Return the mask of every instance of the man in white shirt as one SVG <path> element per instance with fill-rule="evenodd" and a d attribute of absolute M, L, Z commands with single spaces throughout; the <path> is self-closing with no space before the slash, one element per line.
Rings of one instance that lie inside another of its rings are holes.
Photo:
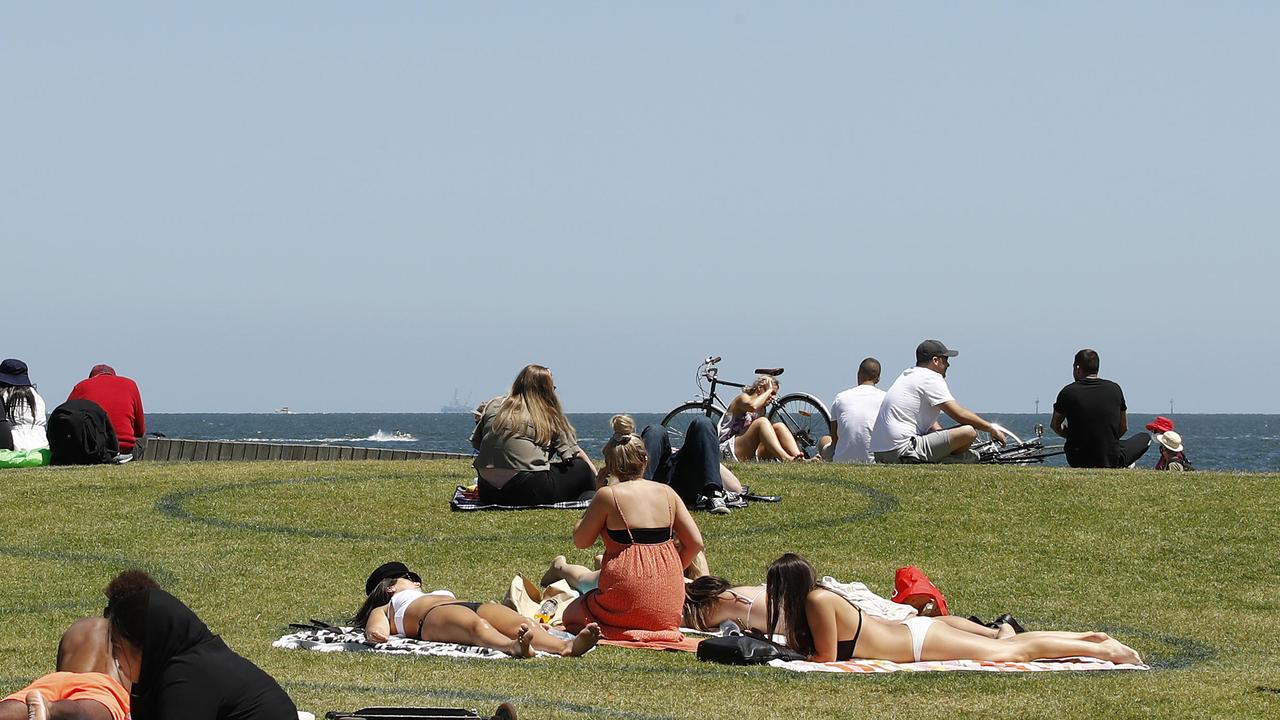
<path fill-rule="evenodd" d="M 881 373 L 881 364 L 874 358 L 869 357 L 862 360 L 857 371 L 857 385 L 838 394 L 832 406 L 832 420 L 830 430 L 833 440 L 834 452 L 832 460 L 839 463 L 871 463 L 875 460 L 870 448 L 872 430 L 886 392 L 877 388 Z"/>
<path fill-rule="evenodd" d="M 886 394 L 879 409 L 871 439 L 871 449 L 877 463 L 954 463 L 977 462 L 977 456 L 970 448 L 979 429 L 986 431 L 999 443 L 1004 444 L 1005 438 L 1000 429 L 963 407 L 953 398 L 945 381 L 950 358 L 959 355 L 938 340 L 925 340 L 916 349 L 917 365 L 903 371 Z M 937 420 L 943 412 L 961 425 L 943 430 Z"/>

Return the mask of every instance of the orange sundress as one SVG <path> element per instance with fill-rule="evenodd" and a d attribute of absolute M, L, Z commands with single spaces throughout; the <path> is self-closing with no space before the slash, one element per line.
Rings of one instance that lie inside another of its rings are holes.
<path fill-rule="evenodd" d="M 622 519 L 630 542 L 622 543 L 613 538 L 607 528 L 601 535 L 606 549 L 599 578 L 599 588 L 586 594 L 584 600 L 587 619 L 599 623 L 604 639 L 639 642 L 681 642 L 685 638 L 679 631 L 685 594 L 682 564 L 672 535 L 675 513 L 671 513 L 667 540 L 657 543 L 637 543 L 630 527 L 615 499 L 615 504 Z"/>

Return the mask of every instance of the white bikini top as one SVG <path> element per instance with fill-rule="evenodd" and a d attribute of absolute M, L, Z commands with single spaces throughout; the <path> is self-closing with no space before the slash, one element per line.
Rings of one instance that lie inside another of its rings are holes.
<path fill-rule="evenodd" d="M 391 625 L 389 634 L 405 636 L 404 619 L 405 612 L 412 603 L 418 599 L 429 595 L 434 596 L 443 596 L 452 599 L 456 599 L 455 595 L 447 590 L 438 590 L 427 593 L 418 588 L 410 588 L 393 593 L 387 606 L 387 615 Z"/>
<path fill-rule="evenodd" d="M 747 613 L 744 622 L 749 630 L 752 626 L 750 622 L 751 613 L 754 607 L 754 604 L 767 589 L 764 587 L 760 587 L 756 594 L 752 598 L 748 598 L 732 590 L 728 591 L 737 601 L 747 605 Z"/>

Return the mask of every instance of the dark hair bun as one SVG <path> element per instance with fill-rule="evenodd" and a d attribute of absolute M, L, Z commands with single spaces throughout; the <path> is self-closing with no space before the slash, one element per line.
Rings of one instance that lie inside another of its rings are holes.
<path fill-rule="evenodd" d="M 159 584 L 147 572 L 137 569 L 130 569 L 122 572 L 112 579 L 104 591 L 109 600 L 118 600 L 143 591 L 160 588 Z"/>

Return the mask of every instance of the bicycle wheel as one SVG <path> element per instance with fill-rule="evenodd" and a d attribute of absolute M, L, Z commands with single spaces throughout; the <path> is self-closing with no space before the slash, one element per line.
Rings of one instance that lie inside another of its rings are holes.
<path fill-rule="evenodd" d="M 782 422 L 789 429 L 806 457 L 815 457 L 819 451 L 819 441 L 822 437 L 830 434 L 830 415 L 824 404 L 817 398 L 806 393 L 793 393 L 782 397 L 774 405 L 768 416 L 772 423 Z"/>
<path fill-rule="evenodd" d="M 697 417 L 709 417 L 715 427 L 719 428 L 723 412 L 717 408 L 712 407 L 709 415 L 706 405 L 698 402 L 688 402 L 669 412 L 661 421 L 661 425 L 666 429 L 673 448 L 679 448 L 683 446 L 690 421 Z"/>

